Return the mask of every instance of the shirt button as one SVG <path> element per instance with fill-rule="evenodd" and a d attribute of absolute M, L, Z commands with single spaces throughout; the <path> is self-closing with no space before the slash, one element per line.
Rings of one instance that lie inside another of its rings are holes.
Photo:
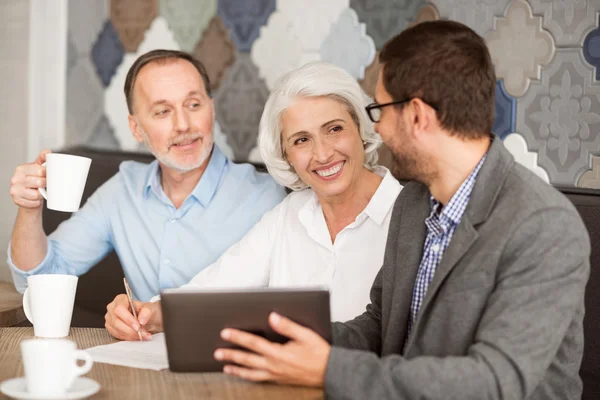
<path fill-rule="evenodd" d="M 165 257 L 164 262 L 165 264 L 169 264 L 170 263 L 170 259 L 166 258 Z"/>
<path fill-rule="evenodd" d="M 172 218 L 168 221 L 171 223 L 174 223 L 178 220 L 176 218 Z"/>
<path fill-rule="evenodd" d="M 432 244 L 431 250 L 434 252 L 438 252 L 439 250 L 439 246 L 440 248 L 439 244 L 435 244 L 433 246 Z"/>

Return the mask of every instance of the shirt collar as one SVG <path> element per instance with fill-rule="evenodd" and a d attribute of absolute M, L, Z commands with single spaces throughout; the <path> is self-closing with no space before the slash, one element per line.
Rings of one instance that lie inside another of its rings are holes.
<path fill-rule="evenodd" d="M 205 171 L 191 194 L 193 197 L 205 207 L 209 204 L 215 193 L 224 169 L 228 161 L 220 150 L 218 146 L 214 145 L 210 159 Z M 155 160 L 151 165 L 147 176 L 144 188 L 144 196 L 147 198 L 151 189 L 160 199 L 162 191 L 162 187 L 160 181 L 160 171 L 158 161 Z"/>
<path fill-rule="evenodd" d="M 365 208 L 357 217 L 358 222 L 361 215 L 365 215 L 380 225 L 384 222 L 385 218 L 389 211 L 393 206 L 397 197 L 401 190 L 401 186 L 388 169 L 379 165 L 374 172 L 380 176 L 383 176 L 383 179 L 369 202 Z M 312 194 L 303 206 L 298 211 L 299 218 L 305 227 L 316 224 L 315 213 L 320 209 L 320 205 L 316 196 L 313 190 Z"/>
<path fill-rule="evenodd" d="M 443 207 L 440 217 L 444 217 L 451 221 L 456 225 L 459 224 L 465 211 L 478 174 L 486 158 L 487 154 L 486 152 L 476 166 L 452 197 L 446 206 Z M 436 213 L 437 209 L 441 204 L 432 195 L 430 198 L 430 204 L 432 213 Z"/>
<path fill-rule="evenodd" d="M 387 168 L 379 166 L 374 172 L 383 177 L 383 179 L 373 196 L 362 213 L 364 213 L 379 225 L 381 225 L 389 211 L 393 206 L 398 195 L 401 189 L 399 182 L 395 179 Z"/>

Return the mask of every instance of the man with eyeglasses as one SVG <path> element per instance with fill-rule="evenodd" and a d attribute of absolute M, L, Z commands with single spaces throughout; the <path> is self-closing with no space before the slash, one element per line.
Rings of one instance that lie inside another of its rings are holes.
<path fill-rule="evenodd" d="M 451 20 L 421 23 L 392 38 L 379 53 L 382 67 L 377 84 L 375 102 L 366 108 L 376 128 L 394 155 L 398 179 L 410 180 L 397 199 L 389 231 L 384 263 L 371 289 L 371 302 L 365 313 L 348 322 L 333 324 L 333 347 L 311 330 L 273 313 L 269 320 L 274 330 L 292 340 L 282 346 L 231 328 L 223 331 L 222 337 L 253 352 L 219 348 L 214 357 L 233 364 L 225 367 L 225 372 L 247 379 L 323 387 L 328 398 L 353 399 L 580 399 L 583 386 L 578 374 L 583 348 L 584 292 L 589 273 L 590 241 L 580 216 L 565 197 L 516 162 L 499 139 L 490 134 L 494 111 L 495 73 L 485 41 L 468 27 Z"/>

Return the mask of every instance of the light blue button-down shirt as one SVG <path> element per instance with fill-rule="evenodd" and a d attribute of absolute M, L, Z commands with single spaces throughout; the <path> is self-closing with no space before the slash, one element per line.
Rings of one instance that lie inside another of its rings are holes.
<path fill-rule="evenodd" d="M 227 249 L 241 239 L 266 211 L 270 210 L 285 197 L 285 190 L 274 182 L 268 174 L 258 173 L 251 165 L 231 163 L 215 145 L 209 164 L 201 179 L 179 209 L 175 208 L 162 189 L 160 181 L 160 169 L 156 160 L 150 164 L 128 161 L 122 163 L 117 174 L 101 186 L 71 218 L 63 222 L 48 238 L 48 253 L 39 266 L 27 272 L 19 270 L 12 261 L 9 243 L 8 260 L 17 289 L 24 292 L 26 286 L 26 277 L 33 274 L 47 273 L 84 274 L 112 250 L 116 251 L 135 298 L 146 302 L 162 289 L 182 286 L 203 269 L 211 264 Z"/>

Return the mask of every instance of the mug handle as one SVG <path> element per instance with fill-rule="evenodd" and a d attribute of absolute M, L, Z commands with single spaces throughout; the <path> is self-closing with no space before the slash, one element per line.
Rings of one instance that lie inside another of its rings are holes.
<path fill-rule="evenodd" d="M 26 289 L 23 296 L 23 308 L 25 315 L 29 321 L 33 324 L 34 324 L 32 313 L 30 308 L 29 299 L 28 292 L 29 294 L 29 288 L 26 288 Z"/>
<path fill-rule="evenodd" d="M 41 188 L 41 186 L 38 190 L 42 195 L 46 201 L 48 199 L 47 197 L 47 193 L 46 188 Z M 46 166 L 46 162 L 45 162 L 41 165 L 44 167 Z"/>
<path fill-rule="evenodd" d="M 66 387 L 70 388 L 76 378 L 89 372 L 93 365 L 93 360 L 90 354 L 83 350 L 76 350 L 74 353 L 74 362 L 80 360 L 85 362 L 82 366 L 75 365 Z"/>

